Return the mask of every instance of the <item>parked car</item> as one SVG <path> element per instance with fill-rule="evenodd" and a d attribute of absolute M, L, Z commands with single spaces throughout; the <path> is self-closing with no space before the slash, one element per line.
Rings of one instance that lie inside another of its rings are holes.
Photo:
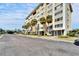
<path fill-rule="evenodd" d="M 75 45 L 79 46 L 79 39 L 76 39 L 74 42 Z"/>
<path fill-rule="evenodd" d="M 79 46 L 79 39 L 76 39 L 74 42 L 75 45 Z"/>
<path fill-rule="evenodd" d="M 75 36 L 78 37 L 78 40 L 77 38 L 74 42 L 74 44 L 79 46 L 79 32 L 78 34 L 77 32 Z"/>

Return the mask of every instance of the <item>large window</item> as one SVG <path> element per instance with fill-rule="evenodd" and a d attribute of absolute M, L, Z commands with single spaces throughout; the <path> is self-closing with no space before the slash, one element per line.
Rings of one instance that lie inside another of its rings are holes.
<path fill-rule="evenodd" d="M 44 12 L 43 12 L 39 15 L 43 16 L 44 14 Z"/>
<path fill-rule="evenodd" d="M 63 5 L 63 3 L 60 4 L 55 7 L 55 11 L 56 10 L 62 7 Z"/>
<path fill-rule="evenodd" d="M 52 3 L 50 3 L 50 6 L 49 4 L 48 8 L 52 8 Z"/>
<path fill-rule="evenodd" d="M 63 17 L 61 17 L 54 20 L 56 21 L 54 22 L 61 21 L 63 20 Z"/>
<path fill-rule="evenodd" d="M 55 16 L 63 13 L 63 10 L 57 12 L 56 11 Z"/>
<path fill-rule="evenodd" d="M 49 12 L 47 13 L 52 13 L 52 9 L 51 9 L 47 11 Z"/>
<path fill-rule="evenodd" d="M 39 18 L 39 15 L 37 15 L 37 18 Z"/>
<path fill-rule="evenodd" d="M 53 27 L 53 25 L 49 26 L 48 25 L 48 29 L 52 29 Z"/>
<path fill-rule="evenodd" d="M 69 28 L 69 25 L 67 23 L 67 28 Z"/>
<path fill-rule="evenodd" d="M 40 14 L 43 15 L 43 13 Z"/>
<path fill-rule="evenodd" d="M 63 27 L 63 24 L 57 24 L 56 23 L 55 28 Z"/>
<path fill-rule="evenodd" d="M 43 3 L 41 3 L 41 6 L 43 6 Z"/>
<path fill-rule="evenodd" d="M 46 3 L 47 6 L 49 3 Z"/>
<path fill-rule="evenodd" d="M 43 29 L 43 27 L 40 28 Z"/>

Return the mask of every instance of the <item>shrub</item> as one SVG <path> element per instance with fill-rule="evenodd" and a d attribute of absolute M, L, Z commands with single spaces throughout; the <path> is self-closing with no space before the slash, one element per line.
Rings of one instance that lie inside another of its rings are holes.
<path fill-rule="evenodd" d="M 68 38 L 68 36 L 67 36 L 66 36 L 61 35 L 57 37 L 61 38 Z"/>
<path fill-rule="evenodd" d="M 70 32 L 66 35 L 73 37 L 75 36 L 75 32 Z"/>

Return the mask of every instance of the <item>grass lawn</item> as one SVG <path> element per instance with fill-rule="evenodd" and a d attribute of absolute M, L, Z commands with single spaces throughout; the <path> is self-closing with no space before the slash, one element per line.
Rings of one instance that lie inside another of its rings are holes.
<path fill-rule="evenodd" d="M 65 36 L 58 36 L 58 39 L 63 40 L 73 41 L 78 37 L 73 37 Z"/>
<path fill-rule="evenodd" d="M 64 36 L 50 36 L 44 35 L 46 36 L 36 35 L 24 35 L 26 36 L 34 38 L 41 38 L 51 40 L 56 40 L 69 41 L 73 41 L 78 37 L 74 37 Z"/>

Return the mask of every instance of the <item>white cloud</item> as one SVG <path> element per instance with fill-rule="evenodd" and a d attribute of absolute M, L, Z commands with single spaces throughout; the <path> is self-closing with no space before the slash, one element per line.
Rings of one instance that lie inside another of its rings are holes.
<path fill-rule="evenodd" d="M 0 23 L 1 27 L 0 25 L 1 28 L 3 24 L 3 27 L 7 28 L 11 26 L 18 25 L 16 26 L 14 27 L 17 28 L 17 26 L 20 27 L 21 27 L 24 22 L 25 19 L 28 14 L 34 9 L 36 4 L 2 4 L 0 7 Z"/>

